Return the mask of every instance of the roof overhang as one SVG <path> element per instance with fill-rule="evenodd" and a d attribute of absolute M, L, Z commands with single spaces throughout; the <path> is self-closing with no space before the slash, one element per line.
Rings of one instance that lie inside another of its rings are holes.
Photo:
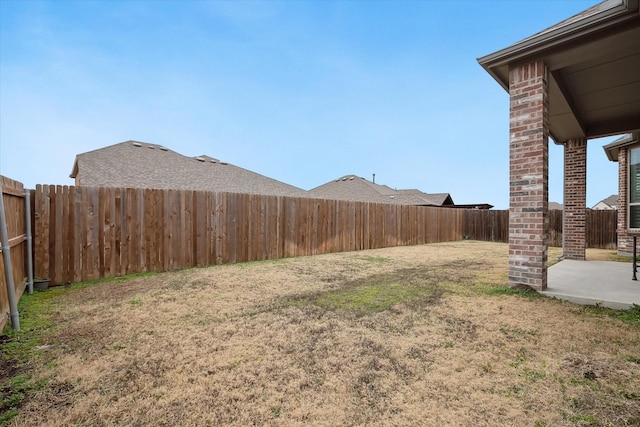
<path fill-rule="evenodd" d="M 603 148 L 609 160 L 616 162 L 618 161 L 618 155 L 621 148 L 636 144 L 639 142 L 639 135 L 636 131 L 636 133 L 628 134 L 602 147 Z"/>
<path fill-rule="evenodd" d="M 78 173 L 78 156 L 76 156 L 71 174 L 70 173 L 70 178 L 76 178 L 76 177 Z"/>
<path fill-rule="evenodd" d="M 507 91 L 509 87 L 509 68 L 543 59 L 549 71 L 549 128 L 551 137 L 559 144 L 573 138 L 593 138 L 632 132 L 640 129 L 640 21 L 639 0 L 606 0 L 577 15 L 506 48 L 478 59 L 481 66 Z"/>

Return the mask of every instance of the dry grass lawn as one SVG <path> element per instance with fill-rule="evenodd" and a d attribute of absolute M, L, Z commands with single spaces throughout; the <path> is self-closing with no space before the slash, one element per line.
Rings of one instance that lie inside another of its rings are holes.
<path fill-rule="evenodd" d="M 188 270 L 56 290 L 24 298 L 47 298 L 47 317 L 55 326 L 47 330 L 24 370 L 35 386 L 8 424 L 21 426 L 114 425 L 185 426 L 223 425 L 293 426 L 298 425 L 331 426 L 376 425 L 387 426 L 623 426 L 640 425 L 640 325 L 616 319 L 603 310 L 591 309 L 506 289 L 507 245 L 463 240 L 458 242 L 325 255 Z M 590 256 L 602 259 L 610 256 L 610 251 L 593 251 Z M 559 249 L 552 249 L 550 260 L 559 256 Z"/>

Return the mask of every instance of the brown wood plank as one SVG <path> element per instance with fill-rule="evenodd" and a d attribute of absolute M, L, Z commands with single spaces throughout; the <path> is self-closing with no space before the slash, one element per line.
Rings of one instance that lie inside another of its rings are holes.
<path fill-rule="evenodd" d="M 214 232 L 216 236 L 215 250 L 216 264 L 223 264 L 227 258 L 226 249 L 226 239 L 227 241 L 226 232 L 226 195 L 218 192 L 215 196 L 216 211 L 215 212 L 214 225 L 215 229 Z"/>
<path fill-rule="evenodd" d="M 285 233 L 285 228 L 286 214 L 285 212 L 284 197 L 277 197 L 277 209 L 276 236 L 277 240 L 276 247 L 276 258 L 283 258 L 285 253 L 285 246 L 286 242 Z"/>
<path fill-rule="evenodd" d="M 158 271 L 156 255 L 157 253 L 156 249 L 157 239 L 154 228 L 154 212 L 155 197 L 154 197 L 156 190 L 152 189 L 145 189 L 142 194 L 143 206 L 143 213 L 142 238 L 144 242 L 146 267 L 148 271 Z"/>
<path fill-rule="evenodd" d="M 82 212 L 80 216 L 81 220 L 82 249 L 84 256 L 82 261 L 81 276 L 81 281 L 86 281 L 92 279 L 92 263 L 91 244 L 92 246 L 91 237 L 91 223 L 90 216 L 92 213 L 90 210 L 90 198 L 89 187 L 80 187 L 82 204 L 81 208 Z"/>
<path fill-rule="evenodd" d="M 177 205 L 178 223 L 176 229 L 178 246 L 174 254 L 176 262 L 176 268 L 185 268 L 188 264 L 188 254 L 186 253 L 188 228 L 187 195 L 187 190 L 176 191 L 178 207 Z"/>
<path fill-rule="evenodd" d="M 42 232 L 42 206 L 43 202 L 42 185 L 38 184 L 33 192 L 31 207 L 33 212 L 32 217 L 32 234 L 33 250 L 34 276 L 42 277 L 42 247 L 43 249 L 42 240 L 43 233 Z"/>
<path fill-rule="evenodd" d="M 316 246 L 316 253 L 321 254 L 326 253 L 327 238 L 328 222 L 328 204 L 326 200 L 317 199 L 316 202 L 317 229 Z"/>
<path fill-rule="evenodd" d="M 68 221 L 68 225 L 69 235 L 67 239 L 69 247 L 69 263 L 68 282 L 76 282 L 76 272 L 78 269 L 78 263 L 80 251 L 78 249 L 77 244 L 76 225 L 78 221 L 76 214 L 75 204 L 76 198 L 75 186 L 69 186 L 68 209 L 69 214 Z"/>
<path fill-rule="evenodd" d="M 353 246 L 352 250 L 362 250 L 362 223 L 361 206 L 359 202 L 352 202 L 353 220 Z"/>
<path fill-rule="evenodd" d="M 24 188 L 16 188 L 9 185 L 6 185 L 6 180 L 5 182 L 6 177 L 3 177 L 3 182 L 2 193 L 5 194 L 14 196 L 19 197 L 24 197 Z"/>
<path fill-rule="evenodd" d="M 315 199 L 306 199 L 306 213 L 307 211 L 306 226 L 307 233 L 306 240 L 306 249 L 307 255 L 313 255 L 317 253 L 317 249 L 316 245 L 317 239 L 317 208 Z"/>
<path fill-rule="evenodd" d="M 254 223 L 256 228 L 256 236 L 254 248 L 255 255 L 255 259 L 260 260 L 267 259 L 266 242 L 266 207 L 267 199 L 271 196 L 261 196 L 254 199 L 254 207 L 255 219 Z"/>
<path fill-rule="evenodd" d="M 137 272 L 144 272 L 148 271 L 148 268 L 146 254 L 147 256 L 146 244 L 144 236 L 144 189 L 139 188 L 134 191 L 136 207 L 136 232 L 135 237 L 137 254 L 135 267 Z"/>
<path fill-rule="evenodd" d="M 295 215 L 296 209 L 296 200 L 292 198 L 283 198 L 283 206 L 285 214 L 285 221 L 284 225 L 285 229 L 284 238 L 285 238 L 284 257 L 290 257 L 295 256 L 296 252 L 295 243 L 295 235 L 296 219 Z"/>
<path fill-rule="evenodd" d="M 180 262 L 180 192 L 175 190 L 169 190 L 170 200 L 170 224 L 171 234 L 170 257 L 170 269 L 173 270 L 179 268 Z"/>
<path fill-rule="evenodd" d="M 247 223 L 247 238 L 246 257 L 246 261 L 254 261 L 258 259 L 255 246 L 259 235 L 259 230 L 257 229 L 256 220 L 259 213 L 255 212 L 255 202 L 258 196 L 250 194 L 248 194 L 245 201 L 246 213 L 245 220 Z"/>
<path fill-rule="evenodd" d="M 341 221 L 341 246 L 340 250 L 341 252 L 350 250 L 351 238 L 351 209 L 350 211 L 351 201 L 346 201 L 342 204 Z"/>
<path fill-rule="evenodd" d="M 193 265 L 198 266 L 202 266 L 206 265 L 206 252 L 203 244 L 206 234 L 206 227 L 204 211 L 205 211 L 205 198 L 203 197 L 205 193 L 201 191 L 198 191 L 193 193 L 193 203 L 192 207 L 193 213 L 193 231 L 192 250 L 194 258 L 193 259 Z"/>
<path fill-rule="evenodd" d="M 199 257 L 202 266 L 210 265 L 214 263 L 212 253 L 212 249 L 214 241 L 212 238 L 212 221 L 215 210 L 215 206 L 211 202 L 213 194 L 212 192 L 203 192 L 198 193 L 200 194 L 198 201 L 198 220 L 200 224 L 200 241 L 198 247 Z"/>
<path fill-rule="evenodd" d="M 62 215 L 62 186 L 56 186 L 52 188 L 52 212 L 53 216 L 52 227 L 50 235 L 50 271 L 52 271 L 51 282 L 52 285 L 62 284 L 62 265 L 61 261 L 62 255 L 62 224 L 63 220 Z"/>
<path fill-rule="evenodd" d="M 237 207 L 238 211 L 237 214 L 238 236 L 237 234 L 238 250 L 237 258 L 236 262 L 246 262 L 248 259 L 248 250 L 250 234 L 250 222 L 248 204 L 248 199 L 249 195 L 245 194 L 237 194 L 236 196 L 238 200 Z"/>
<path fill-rule="evenodd" d="M 313 222 L 314 205 L 312 199 L 304 199 L 305 208 L 305 212 L 303 220 L 305 225 L 304 229 L 305 231 L 304 242 L 305 252 L 305 256 L 309 256 L 314 253 L 313 242 L 314 225 Z"/>
<path fill-rule="evenodd" d="M 15 246 L 22 244 L 22 243 L 26 238 L 26 234 L 22 234 L 15 237 L 9 239 L 8 242 L 9 248 L 13 248 Z M 7 222 L 9 221 L 7 218 Z"/>
<path fill-rule="evenodd" d="M 259 232 L 256 221 L 260 213 L 255 211 L 255 202 L 259 196 L 249 194 L 246 198 L 246 206 L 247 212 L 246 217 L 248 234 L 247 237 L 246 260 L 249 261 L 254 261 L 260 259 L 257 255 L 256 245 L 259 237 Z"/>
<path fill-rule="evenodd" d="M 60 255 L 61 269 L 61 283 L 70 283 L 72 279 L 72 274 L 70 266 L 71 259 L 70 232 L 71 225 L 70 222 L 70 195 L 69 186 L 61 186 L 61 197 L 59 201 L 61 204 L 61 222 L 61 251 Z"/>
<path fill-rule="evenodd" d="M 134 267 L 136 255 L 135 238 L 135 218 L 137 217 L 136 212 L 137 207 L 135 201 L 134 190 L 130 188 L 125 188 L 123 198 L 124 228 L 124 237 L 125 249 L 122 253 L 127 255 L 123 260 L 125 265 L 124 274 L 127 275 L 137 272 Z"/>
<path fill-rule="evenodd" d="M 305 199 L 299 198 L 294 198 L 295 208 L 291 213 L 294 218 L 294 227 L 290 236 L 291 248 L 294 256 L 305 256 L 305 238 L 304 233 L 305 225 Z"/>
<path fill-rule="evenodd" d="M 108 250 L 107 245 L 108 233 L 105 232 L 108 225 L 106 209 L 107 211 L 108 187 L 98 187 L 98 224 L 97 230 L 98 250 L 98 270 L 99 278 L 105 278 L 105 265 L 107 264 L 106 253 Z"/>
<path fill-rule="evenodd" d="M 268 230 L 267 243 L 267 255 L 269 259 L 276 259 L 280 257 L 279 246 L 280 238 L 279 234 L 280 230 L 280 213 L 279 209 L 280 197 L 275 196 L 268 198 L 267 205 L 267 226 Z"/>
<path fill-rule="evenodd" d="M 116 263 L 117 254 L 116 251 L 116 234 L 115 219 L 116 213 L 115 204 L 116 192 L 119 190 L 115 188 L 109 188 L 106 193 L 107 199 L 103 202 L 105 207 L 104 241 L 105 249 L 104 264 L 105 277 L 113 277 L 117 276 Z"/>
<path fill-rule="evenodd" d="M 193 267 L 197 265 L 197 229 L 196 231 L 197 221 L 196 196 L 195 191 L 191 190 L 186 193 L 187 199 L 187 216 L 188 220 L 186 242 L 185 250 L 188 251 L 188 268 Z"/>
<path fill-rule="evenodd" d="M 225 225 L 225 241 L 226 263 L 237 263 L 237 199 L 235 193 L 225 193 L 225 212 L 226 216 Z"/>
<path fill-rule="evenodd" d="M 127 259 L 126 244 L 126 228 L 125 224 L 126 220 L 125 208 L 126 202 L 124 188 L 117 188 L 114 195 L 114 214 L 115 258 L 115 264 L 116 262 L 114 273 L 117 277 L 126 274 Z"/>
<path fill-rule="evenodd" d="M 197 265 L 204 266 L 212 264 L 209 256 L 210 252 L 211 232 L 211 225 L 210 220 L 211 207 L 209 202 L 210 198 L 208 192 L 202 191 L 198 193 L 197 207 L 198 229 L 198 240 L 197 249 L 199 264 Z"/>
<path fill-rule="evenodd" d="M 208 209 L 207 213 L 208 235 L 207 239 L 208 253 L 207 264 L 209 265 L 217 263 L 217 238 L 218 222 L 217 193 L 213 192 L 207 194 L 207 203 Z"/>
<path fill-rule="evenodd" d="M 90 203 L 91 209 L 90 221 L 91 219 L 91 243 L 92 241 L 91 250 L 91 263 L 92 279 L 95 280 L 100 278 L 100 241 L 102 237 L 102 224 L 99 217 L 99 205 L 100 201 L 99 194 L 99 187 L 89 188 L 89 193 L 91 198 Z"/>
<path fill-rule="evenodd" d="M 167 233 L 166 232 L 166 221 L 165 202 L 167 195 L 167 190 L 155 190 L 155 196 L 157 199 L 155 208 L 154 229 L 154 233 L 157 237 L 158 242 L 157 247 L 157 269 L 161 271 L 165 270 L 166 248 Z"/>
<path fill-rule="evenodd" d="M 170 259 L 172 251 L 171 250 L 171 246 L 173 237 L 171 231 L 172 220 L 171 199 L 172 192 L 169 190 L 163 190 L 163 227 L 164 231 L 163 252 L 163 270 L 171 270 L 171 263 Z"/>
<path fill-rule="evenodd" d="M 87 239 L 87 218 L 88 204 L 86 191 L 86 187 L 76 187 L 75 211 L 77 220 L 76 229 L 76 236 L 79 253 L 79 259 L 80 263 L 77 267 L 75 279 L 80 282 L 87 280 L 88 262 Z"/>
<path fill-rule="evenodd" d="M 48 185 L 42 185 L 42 196 L 39 203 L 40 217 L 36 216 L 36 220 L 40 223 L 38 235 L 40 236 L 39 249 L 36 253 L 40 253 L 40 258 L 37 264 L 38 268 L 35 273 L 36 278 L 50 278 L 53 273 L 50 268 L 50 253 L 49 248 L 50 244 L 51 210 L 51 187 Z"/>
<path fill-rule="evenodd" d="M 73 197 L 70 201 L 72 205 L 70 210 L 73 212 L 71 220 L 72 220 L 73 236 L 73 282 L 82 282 L 82 266 L 83 260 L 86 256 L 83 245 L 84 240 L 83 239 L 84 236 L 82 226 L 82 191 L 77 187 L 73 187 Z"/>
<path fill-rule="evenodd" d="M 263 260 L 267 258 L 266 254 L 265 235 L 266 213 L 266 202 L 269 196 L 255 196 L 252 202 L 255 234 L 253 248 L 253 256 L 255 260 Z"/>
<path fill-rule="evenodd" d="M 346 201 L 338 201 L 336 205 L 335 225 L 334 244 L 333 252 L 340 252 L 344 250 L 345 246 L 345 230 L 344 230 L 346 215 Z"/>

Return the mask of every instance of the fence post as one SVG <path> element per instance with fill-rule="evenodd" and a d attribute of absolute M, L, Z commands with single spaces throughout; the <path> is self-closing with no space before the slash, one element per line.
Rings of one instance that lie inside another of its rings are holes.
<path fill-rule="evenodd" d="M 33 293 L 33 258 L 32 235 L 31 214 L 30 191 L 26 189 L 24 194 L 25 198 L 25 215 L 27 251 L 27 285 L 28 293 L 31 294 Z"/>
<path fill-rule="evenodd" d="M 4 198 L 2 188 L 2 181 L 0 178 L 0 241 L 1 241 L 4 266 L 6 281 L 7 292 L 9 300 L 10 312 L 9 316 L 11 320 L 13 330 L 17 331 L 20 330 L 19 317 L 16 298 L 13 274 L 13 266 L 11 260 L 11 250 L 8 239 L 8 234 L 4 204 Z"/>

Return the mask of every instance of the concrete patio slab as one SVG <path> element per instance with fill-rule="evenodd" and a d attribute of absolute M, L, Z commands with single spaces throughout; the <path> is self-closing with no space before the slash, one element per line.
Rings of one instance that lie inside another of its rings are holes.
<path fill-rule="evenodd" d="M 544 295 L 584 305 L 599 305 L 616 309 L 628 309 L 634 304 L 640 305 L 640 281 L 632 281 L 632 264 L 623 262 L 564 260 L 548 268 L 548 286 L 546 291 L 540 292 Z M 640 270 L 637 277 L 640 279 Z"/>

